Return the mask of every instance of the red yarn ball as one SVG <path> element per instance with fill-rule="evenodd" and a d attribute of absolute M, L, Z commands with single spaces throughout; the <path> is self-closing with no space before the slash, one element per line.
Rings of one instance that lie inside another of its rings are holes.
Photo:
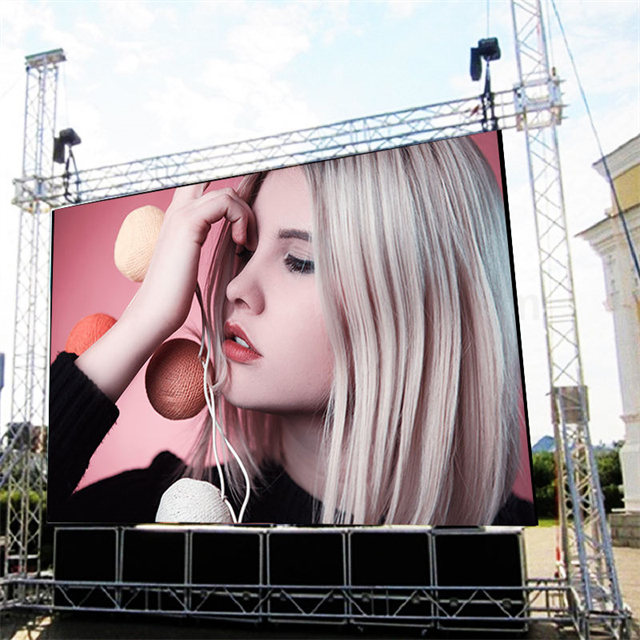
<path fill-rule="evenodd" d="M 148 399 L 156 412 L 169 420 L 183 420 L 197 415 L 206 405 L 203 387 L 203 370 L 199 355 L 200 346 L 196 342 L 182 337 L 164 342 L 153 354 L 146 371 L 145 382 Z"/>
<path fill-rule="evenodd" d="M 65 346 L 65 351 L 80 355 L 96 342 L 100 338 L 116 323 L 115 319 L 107 314 L 97 313 L 85 317 L 78 321 L 69 334 Z"/>

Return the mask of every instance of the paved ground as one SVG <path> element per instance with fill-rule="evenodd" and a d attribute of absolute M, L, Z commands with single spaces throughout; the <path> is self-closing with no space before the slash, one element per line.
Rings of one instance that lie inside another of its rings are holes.
<path fill-rule="evenodd" d="M 305 638 L 314 639 L 324 638 L 357 639 L 368 637 L 383 639 L 390 638 L 417 638 L 421 636 L 417 629 L 364 629 L 305 626 L 273 626 L 257 628 L 252 626 L 235 625 L 213 621 L 182 620 L 124 616 L 120 614 L 107 615 L 75 614 L 39 617 L 13 613 L 0 618 L 0 638 L 15 640 L 87 640 L 91 639 L 118 640 L 126 638 L 167 640 L 180 639 L 259 638 L 264 640 Z M 558 530 L 553 527 L 536 527 L 525 530 L 526 558 L 529 578 L 553 576 L 555 568 L 555 550 Z M 615 560 L 624 600 L 634 613 L 632 637 L 640 640 L 640 628 L 638 624 L 640 609 L 640 549 L 614 548 Z M 577 637 L 570 629 L 558 630 L 555 626 L 543 623 L 535 623 L 523 638 L 530 639 L 569 639 Z M 437 634 L 429 634 L 428 638 L 438 638 Z M 476 637 L 492 638 L 491 634 Z"/>
<path fill-rule="evenodd" d="M 634 549 L 626 547 L 614 547 L 614 555 L 616 568 L 624 602 L 631 610 L 633 614 L 633 622 L 632 637 L 640 638 L 640 549 Z M 560 542 L 558 536 L 558 527 L 532 527 L 525 530 L 525 545 L 526 559 L 529 578 L 553 576 L 555 568 L 555 557 L 554 550 Z"/>

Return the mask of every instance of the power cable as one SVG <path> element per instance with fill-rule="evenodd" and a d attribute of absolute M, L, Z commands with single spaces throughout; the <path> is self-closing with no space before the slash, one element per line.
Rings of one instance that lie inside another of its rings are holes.
<path fill-rule="evenodd" d="M 576 79 L 586 110 L 593 134 L 595 138 L 605 171 L 607 179 L 613 194 L 616 209 L 619 217 L 622 222 L 626 240 L 629 248 L 637 276 L 640 278 L 640 266 L 637 252 L 634 246 L 625 216 L 620 203 L 618 196 L 602 146 L 596 129 L 587 98 L 578 73 L 577 66 L 568 42 L 565 31 L 556 6 L 555 0 L 551 0 L 555 15 L 558 22 L 565 46 L 571 62 Z"/>
<path fill-rule="evenodd" d="M 486 36 L 488 39 L 490 36 L 490 1 L 492 0 L 487 0 L 486 5 L 486 27 L 487 31 Z"/>
<path fill-rule="evenodd" d="M 8 88 L 4 91 L 0 97 L 0 100 L 2 100 L 15 88 L 18 83 L 18 82 L 22 80 L 22 76 L 19 76 L 12 82 Z"/>

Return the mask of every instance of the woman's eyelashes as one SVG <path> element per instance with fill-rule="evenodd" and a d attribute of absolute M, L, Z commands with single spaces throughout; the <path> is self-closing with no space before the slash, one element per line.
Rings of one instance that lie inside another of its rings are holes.
<path fill-rule="evenodd" d="M 314 273 L 315 264 L 312 260 L 297 258 L 291 254 L 287 254 L 285 258 L 285 263 L 287 267 L 290 271 L 294 273 L 305 274 L 310 274 Z"/>
<path fill-rule="evenodd" d="M 313 260 L 300 258 L 290 253 L 287 253 L 284 258 L 284 263 L 286 267 L 290 272 L 298 274 L 310 274 L 314 273 L 315 265 Z M 236 253 L 237 258 L 241 267 L 243 269 L 253 256 L 254 252 L 244 247 L 239 247 Z"/>

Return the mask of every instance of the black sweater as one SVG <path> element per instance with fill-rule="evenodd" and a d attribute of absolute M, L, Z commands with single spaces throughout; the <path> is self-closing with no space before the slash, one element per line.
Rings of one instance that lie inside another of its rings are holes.
<path fill-rule="evenodd" d="M 148 468 L 130 470 L 102 480 L 73 493 L 89 464 L 91 457 L 118 417 L 118 409 L 74 363 L 77 356 L 63 352 L 56 359 L 51 368 L 48 492 L 48 520 L 54 522 L 153 523 L 161 496 L 168 487 L 180 477 L 185 468 L 184 462 L 167 450 L 159 453 Z M 319 511 L 319 502 L 294 483 L 281 466 L 270 464 L 263 468 L 263 480 L 253 488 L 244 522 L 313 525 L 313 514 Z M 538 523 L 531 503 L 512 495 L 499 512 L 493 524 L 508 525 L 533 525 Z M 237 514 L 240 506 L 231 499 Z"/>

